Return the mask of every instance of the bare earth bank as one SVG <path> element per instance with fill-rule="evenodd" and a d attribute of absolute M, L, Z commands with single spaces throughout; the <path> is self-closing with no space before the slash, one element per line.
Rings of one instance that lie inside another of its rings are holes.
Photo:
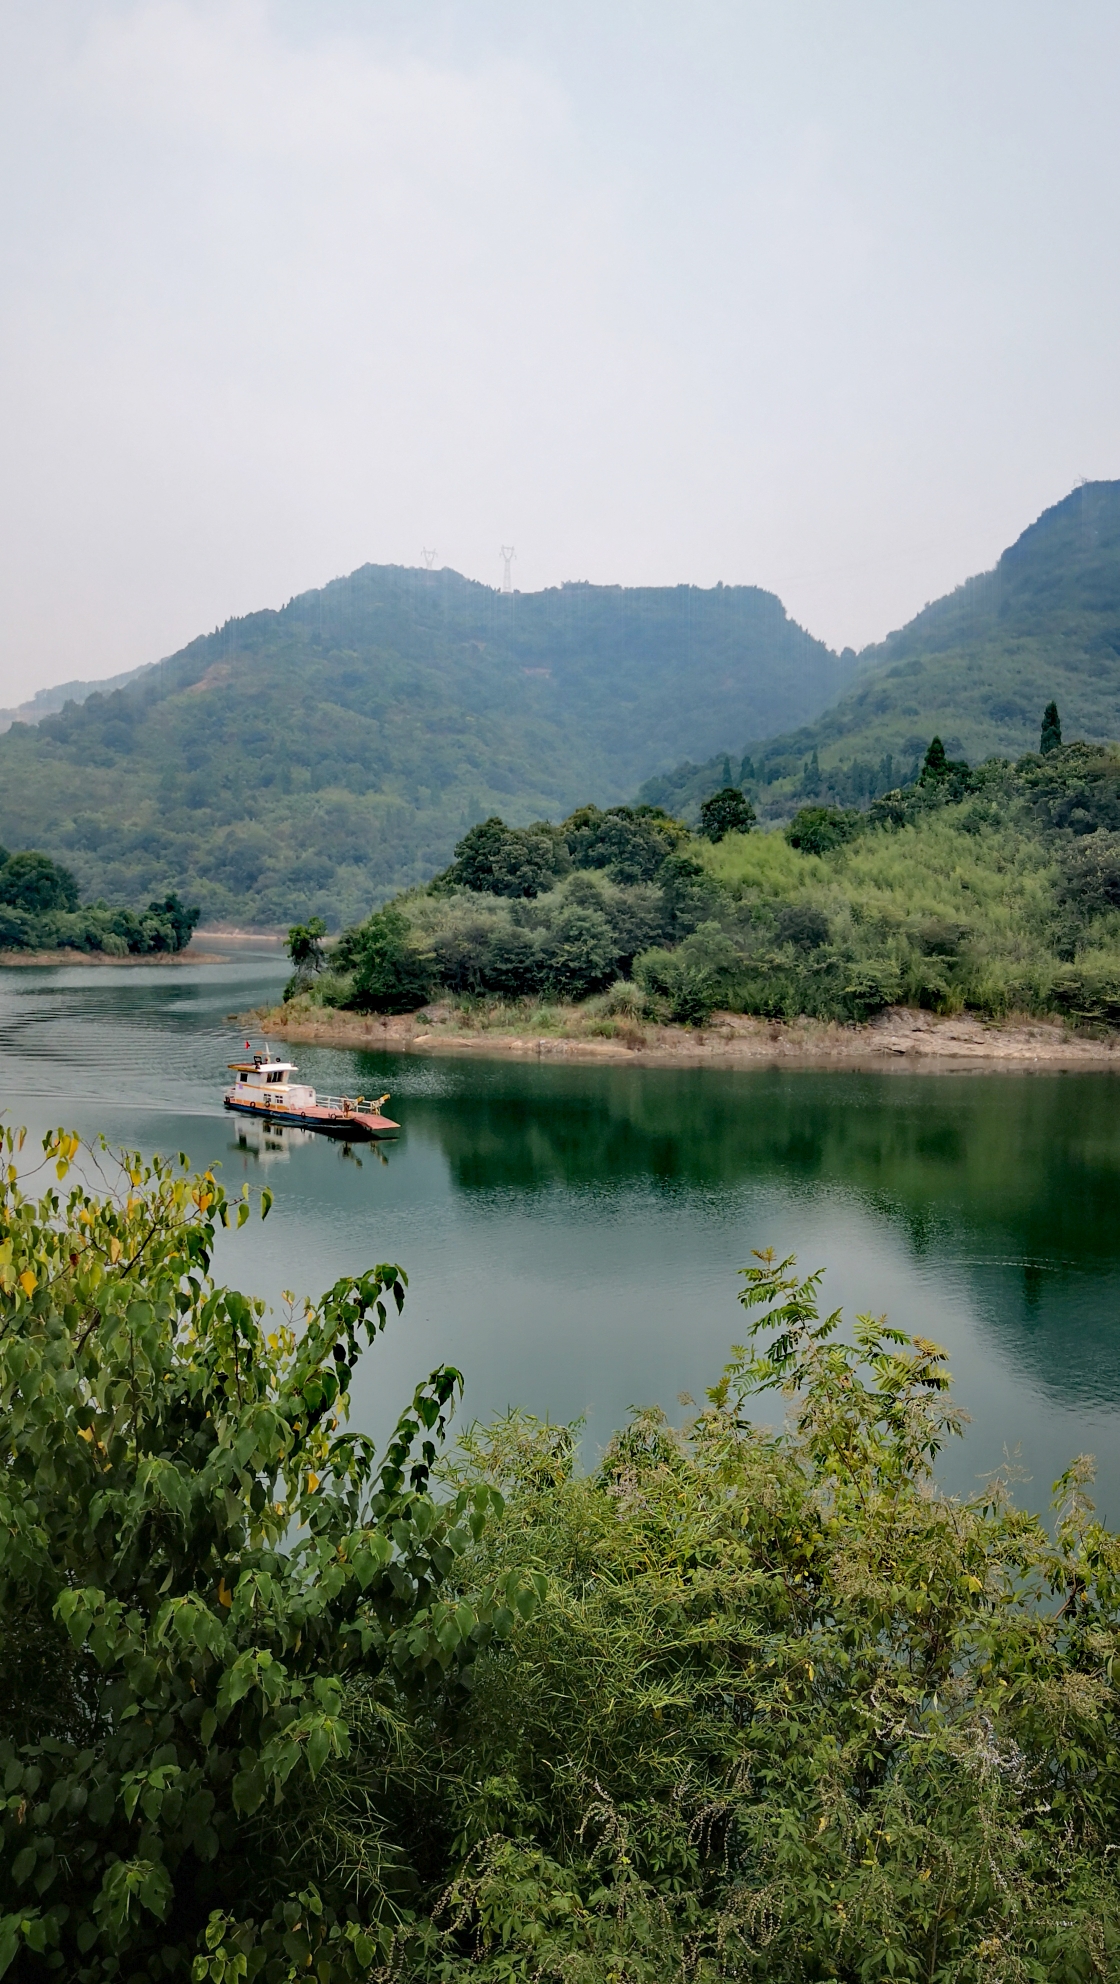
<path fill-rule="evenodd" d="M 648 1065 L 737 1067 L 782 1063 L 919 1067 L 946 1071 L 963 1067 L 1120 1067 L 1120 1033 L 1080 1034 L 1055 1021 L 986 1022 L 969 1016 L 940 1017 L 904 1008 L 891 1008 L 868 1023 L 847 1025 L 806 1020 L 784 1023 L 718 1012 L 703 1030 L 635 1021 L 592 1020 L 575 1008 L 555 1008 L 555 1024 L 539 1030 L 525 1021 L 518 1032 L 515 1015 L 479 1017 L 442 1004 L 408 1016 L 362 1015 L 300 1005 L 260 1011 L 253 1017 L 266 1034 L 286 1041 L 436 1054 L 458 1053 L 583 1062 Z"/>
<path fill-rule="evenodd" d="M 99 967 L 118 966 L 134 967 L 155 965 L 160 966 L 203 965 L 229 962 L 227 956 L 189 949 L 179 953 L 154 953 L 120 956 L 99 952 L 85 952 L 69 949 L 32 952 L 0 950 L 0 967 L 89 966 Z"/>

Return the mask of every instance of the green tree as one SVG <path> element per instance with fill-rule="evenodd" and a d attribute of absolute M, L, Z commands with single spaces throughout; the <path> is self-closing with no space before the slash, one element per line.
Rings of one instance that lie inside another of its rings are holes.
<path fill-rule="evenodd" d="M 826 806 L 812 806 L 800 809 L 785 830 L 785 837 L 791 846 L 809 854 L 822 855 L 852 839 L 860 830 L 862 822 L 859 813 Z"/>
<path fill-rule="evenodd" d="M 289 928 L 287 938 L 287 949 L 297 975 L 309 977 L 321 971 L 324 961 L 324 954 L 322 940 L 326 933 L 326 923 L 319 917 L 312 917 L 306 925 L 297 924 Z"/>
<path fill-rule="evenodd" d="M 705 838 L 713 842 L 720 842 L 729 832 L 748 833 L 756 819 L 755 809 L 738 788 L 728 785 L 704 800 L 700 809 L 700 831 Z"/>
<path fill-rule="evenodd" d="M 1056 701 L 1051 700 L 1046 706 L 1042 719 L 1040 743 L 1040 752 L 1045 755 L 1061 747 L 1062 741 L 1061 725 Z"/>
<path fill-rule="evenodd" d="M 486 1640 L 535 1602 L 531 1582 L 500 1576 L 474 1604 L 440 1595 L 450 1569 L 497 1504 L 485 1487 L 434 1501 L 428 1477 L 460 1374 L 443 1366 L 420 1386 L 380 1459 L 368 1438 L 346 1431 L 351 1371 L 404 1297 L 405 1276 L 391 1264 L 342 1279 L 299 1317 L 270 1328 L 262 1303 L 215 1284 L 209 1270 L 217 1228 L 249 1218 L 248 1198 L 232 1204 L 212 1176 L 123 1153 L 116 1183 L 97 1197 L 80 1184 L 28 1198 L 16 1177 L 17 1138 L 1 1132 L 5 1174 L 0 1217 L 0 1770 L 0 1974 L 20 1955 L 75 1983 L 142 1977 L 257 1977 L 366 1978 L 383 1926 L 384 1895 L 289 1882 L 283 1853 L 269 1852 L 273 1814 L 350 1748 L 342 1695 L 349 1675 L 405 1692 L 466 1669 Z M 45 1141 L 47 1165 L 63 1180 L 79 1155 L 78 1139 L 60 1130 Z M 104 1177 L 105 1145 L 81 1158 Z"/>
<path fill-rule="evenodd" d="M 432 986 L 432 960 L 413 939 L 409 920 L 400 910 L 390 905 L 374 913 L 352 936 L 346 957 L 353 962 L 353 989 L 348 1003 L 356 1010 L 395 1013 L 415 1011 L 430 997 Z"/>
<path fill-rule="evenodd" d="M 558 831 L 544 823 L 525 829 L 510 828 L 496 815 L 471 828 L 456 846 L 454 862 L 442 879 L 478 893 L 531 898 L 551 888 L 568 863 Z"/>
<path fill-rule="evenodd" d="M 78 909 L 79 900 L 77 884 L 71 872 L 41 853 L 29 850 L 11 855 L 0 870 L 0 902 L 33 915 Z"/>

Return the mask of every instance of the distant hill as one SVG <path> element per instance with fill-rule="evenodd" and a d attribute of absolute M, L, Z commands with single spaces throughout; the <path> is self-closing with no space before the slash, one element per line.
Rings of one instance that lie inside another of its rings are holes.
<path fill-rule="evenodd" d="M 131 681 L 141 670 L 135 669 L 98 681 L 75 680 L 40 690 L 29 700 L 13 709 L 0 709 L 0 733 L 6 731 L 13 722 L 37 723 L 45 716 L 61 711 L 68 702 L 81 703 L 94 693 L 107 694 Z"/>
<path fill-rule="evenodd" d="M 107 693 L 94 693 L 33 725 L 16 721 L 0 739 L 0 838 L 8 847 L 39 846 L 74 870 L 83 894 L 139 904 L 172 889 L 206 916 L 264 925 L 322 913 L 332 925 L 365 914 L 374 902 L 444 865 L 464 827 L 493 811 L 517 825 L 543 815 L 559 818 L 585 799 L 607 804 L 628 795 L 641 777 L 690 753 L 707 756 L 727 737 L 770 734 L 812 721 L 851 680 L 854 656 L 842 660 L 790 621 L 776 596 L 751 587 L 633 589 L 577 585 L 505 596 L 456 574 L 369 565 L 282 608 L 237 619 Z"/>
<path fill-rule="evenodd" d="M 1100 741 L 1120 738 L 1120 481 L 1085 483 L 1040 516 L 1001 557 L 993 571 L 971 579 L 857 658 L 854 681 L 833 707 L 807 725 L 760 742 L 765 733 L 728 733 L 715 753 L 699 763 L 680 763 L 672 774 L 649 779 L 642 796 L 688 811 L 722 778 L 725 752 L 738 782 L 746 754 L 746 784 L 760 795 L 764 810 L 780 816 L 807 795 L 858 804 L 910 773 L 933 734 L 940 734 L 950 755 L 979 762 L 993 754 L 1013 758 L 1038 747 L 1041 712 L 1051 697 L 1058 702 L 1065 737 Z"/>

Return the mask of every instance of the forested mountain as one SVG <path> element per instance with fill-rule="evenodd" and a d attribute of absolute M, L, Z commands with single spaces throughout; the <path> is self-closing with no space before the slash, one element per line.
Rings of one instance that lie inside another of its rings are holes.
<path fill-rule="evenodd" d="M 43 717 L 60 711 L 70 702 L 79 704 L 95 693 L 105 695 L 131 681 L 141 670 L 133 669 L 100 681 L 75 680 L 42 689 L 17 708 L 0 709 L 0 733 L 6 731 L 13 722 L 38 723 Z"/>
<path fill-rule="evenodd" d="M 1038 747 L 1041 712 L 1048 701 L 1057 700 L 1065 736 L 1103 742 L 1120 736 L 1120 481 L 1084 483 L 1030 526 L 1002 556 L 993 571 L 969 580 L 857 659 L 855 679 L 835 706 L 806 726 L 759 743 L 766 733 L 729 733 L 708 761 L 680 764 L 672 776 L 652 778 L 642 796 L 689 812 L 724 777 L 725 765 L 760 798 L 762 811 L 785 817 L 807 797 L 857 805 L 913 773 L 932 735 L 940 735 L 950 756 L 978 762 L 993 754 L 1013 758 Z"/>
<path fill-rule="evenodd" d="M 84 893 L 140 904 L 171 889 L 216 916 L 262 925 L 318 913 L 334 925 L 445 863 L 465 826 L 497 810 L 516 825 L 546 814 L 556 819 L 587 798 L 608 804 L 685 751 L 707 755 L 727 736 L 767 735 L 815 718 L 851 679 L 852 667 L 790 621 L 777 597 L 751 587 L 631 589 L 572 584 L 535 594 L 504 595 L 455 574 L 371 565 L 274 610 L 238 619 L 123 684 L 33 724 L 15 723 L 0 739 L 0 837 L 10 848 L 34 845 L 67 862 Z"/>

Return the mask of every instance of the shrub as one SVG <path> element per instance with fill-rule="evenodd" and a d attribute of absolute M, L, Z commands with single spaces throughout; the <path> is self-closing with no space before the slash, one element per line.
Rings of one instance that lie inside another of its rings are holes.
<path fill-rule="evenodd" d="M 485 1641 L 536 1600 L 520 1573 L 488 1581 L 474 1602 L 440 1595 L 450 1570 L 497 1503 L 485 1485 L 434 1501 L 428 1475 L 460 1375 L 444 1366 L 420 1386 L 380 1461 L 368 1439 L 345 1431 L 352 1368 L 404 1298 L 404 1275 L 389 1264 L 340 1280 L 299 1322 L 267 1329 L 263 1304 L 213 1283 L 209 1269 L 217 1228 L 249 1218 L 248 1199 L 231 1204 L 213 1177 L 123 1154 L 118 1179 L 98 1198 L 81 1186 L 28 1199 L 15 1181 L 16 1139 L 2 1131 L 5 1178 L 0 1214 L 0 1765 L 0 1967 L 75 1980 L 193 1976 L 367 1978 L 386 1898 L 375 1882 L 292 1878 L 278 1813 L 350 1749 L 344 1694 L 347 1675 L 381 1686 L 384 1705 L 466 1669 Z M 62 1180 L 79 1151 L 78 1139 L 60 1131 L 46 1140 L 47 1160 Z M 85 1154 L 103 1177 L 108 1150 Z"/>
<path fill-rule="evenodd" d="M 860 1984 L 887 1978 L 1105 1983 L 1120 1962 L 1120 1884 L 1110 1846 L 1120 1825 L 1117 1692 L 1109 1661 L 1120 1630 L 1120 1540 L 1094 1518 L 1080 1461 L 1055 1486 L 1055 1529 L 1015 1508 L 1001 1480 L 961 1502 L 938 1491 L 931 1464 L 960 1428 L 941 1351 L 866 1314 L 849 1331 L 820 1308 L 820 1278 L 760 1254 L 744 1277 L 749 1336 L 690 1424 L 677 1432 L 655 1408 L 635 1413 L 588 1476 L 578 1472 L 574 1431 L 515 1415 L 465 1438 L 453 1484 L 493 1483 L 505 1498 L 463 1581 L 523 1564 L 548 1578 L 540 1611 L 474 1664 L 472 1693 L 454 1720 L 414 1716 L 395 1768 L 384 1740 L 369 1750 L 367 1769 L 384 1771 L 386 1824 L 412 1848 L 418 1887 L 413 1921 L 399 1928 L 389 1974 L 450 1984 L 628 1979 Z M 784 1431 L 763 1426 L 781 1391 L 789 1407 Z"/>

